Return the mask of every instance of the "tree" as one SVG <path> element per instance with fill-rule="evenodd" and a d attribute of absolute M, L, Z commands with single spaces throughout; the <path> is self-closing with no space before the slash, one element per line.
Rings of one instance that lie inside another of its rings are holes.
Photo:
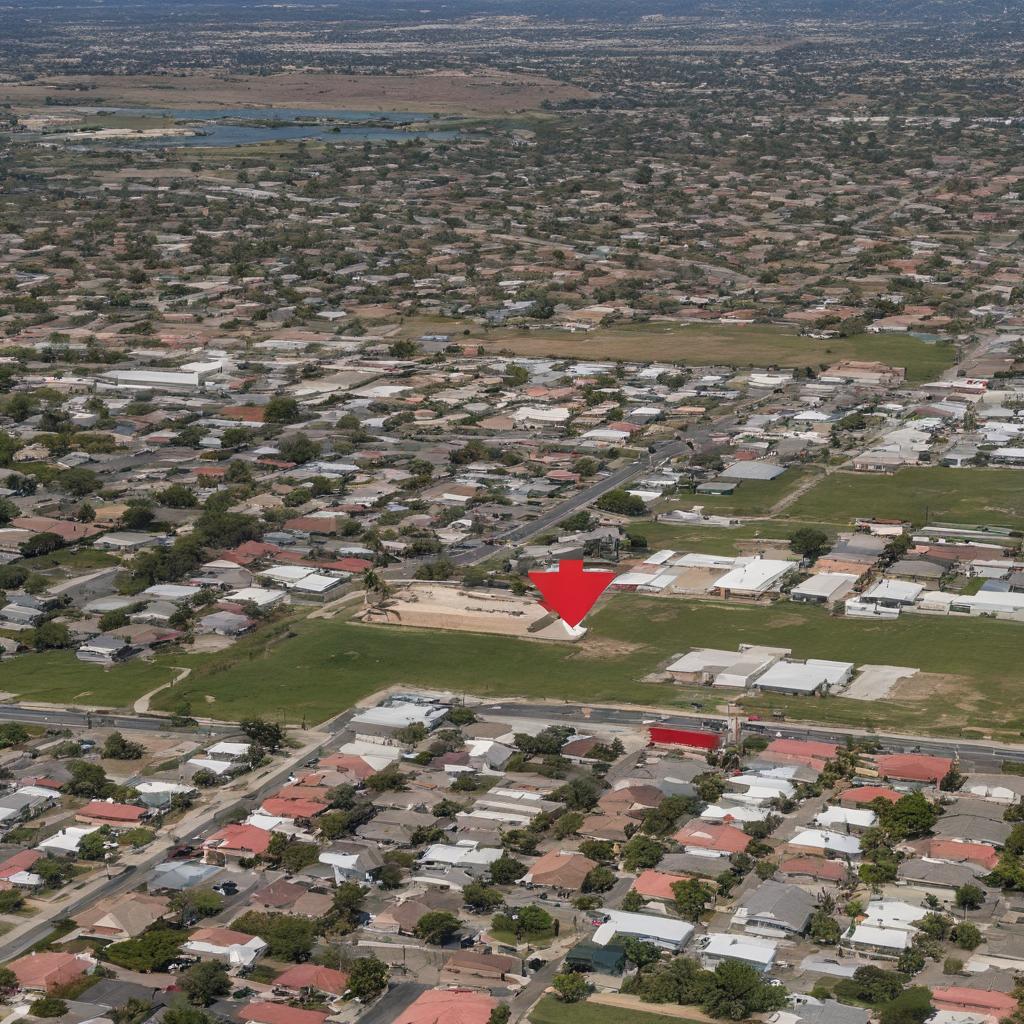
<path fill-rule="evenodd" d="M 113 963 L 126 969 L 146 973 L 154 971 L 163 971 L 180 953 L 180 947 L 186 936 L 182 932 L 164 928 L 145 932 L 135 938 L 107 946 L 104 952 L 105 957 Z"/>
<path fill-rule="evenodd" d="M 461 926 L 460 921 L 453 914 L 443 911 L 431 911 L 421 916 L 414 929 L 415 935 L 423 941 L 431 945 L 443 946 L 458 932 Z"/>
<path fill-rule="evenodd" d="M 315 459 L 320 454 L 321 448 L 319 443 L 312 440 L 303 433 L 296 433 L 281 440 L 277 446 L 282 459 L 300 465 Z"/>
<path fill-rule="evenodd" d="M 385 989 L 388 982 L 389 970 L 387 965 L 373 955 L 355 960 L 352 964 L 349 971 L 349 990 L 355 998 L 364 1003 L 368 1002 Z"/>
<path fill-rule="evenodd" d="M 900 993 L 889 1003 L 882 1007 L 879 1017 L 881 1024 L 922 1024 L 932 1016 L 935 1011 L 931 1001 L 931 991 L 923 986 L 913 986 Z"/>
<path fill-rule="evenodd" d="M 284 743 L 286 734 L 281 724 L 265 721 L 262 717 L 249 720 L 244 720 L 239 723 L 239 728 L 250 741 L 264 748 L 272 754 L 276 753 Z"/>
<path fill-rule="evenodd" d="M 295 962 L 300 962 L 307 959 L 313 947 L 316 935 L 316 927 L 314 922 L 282 913 L 264 913 L 249 911 L 234 921 L 232 927 L 251 935 L 258 935 L 268 943 L 268 951 L 271 956 Z"/>
<path fill-rule="evenodd" d="M 0 498 L 0 526 L 6 525 L 14 518 L 20 516 L 20 511 L 16 505 L 6 498 Z"/>
<path fill-rule="evenodd" d="M 925 958 L 919 949 L 911 947 L 904 950 L 899 957 L 897 961 L 897 968 L 899 972 L 905 975 L 912 976 L 920 972 L 925 967 Z"/>
<path fill-rule="evenodd" d="M 641 516 L 646 514 L 647 510 L 645 502 L 639 497 L 621 488 L 616 488 L 601 496 L 595 503 L 600 510 L 620 515 L 633 516 Z"/>
<path fill-rule="evenodd" d="M 589 982 L 583 974 L 575 972 L 561 973 L 553 978 L 552 984 L 562 1001 L 569 1003 L 576 1003 L 582 1001 L 589 994 L 591 986 Z"/>
<path fill-rule="evenodd" d="M 345 882 L 338 886 L 334 894 L 332 902 L 332 915 L 336 917 L 336 922 L 339 928 L 346 932 L 354 930 L 358 925 L 366 893 L 363 887 L 353 882 Z"/>
<path fill-rule="evenodd" d="M 803 527 L 790 534 L 789 545 L 792 551 L 812 560 L 817 558 L 827 550 L 829 545 L 828 535 L 822 530 L 812 527 Z"/>
<path fill-rule="evenodd" d="M 734 1020 L 742 1020 L 754 1013 L 762 1013 L 780 1009 L 788 1003 L 788 994 L 783 986 L 773 986 L 751 966 L 737 961 L 726 960 L 716 965 L 710 985 L 701 1007 L 712 1016 Z"/>
<path fill-rule="evenodd" d="M 952 937 L 954 942 L 958 948 L 970 951 L 976 948 L 981 944 L 982 938 L 980 930 L 973 924 L 969 922 L 961 922 L 955 926 L 952 932 Z"/>
<path fill-rule="evenodd" d="M 615 873 L 607 867 L 600 865 L 591 870 L 585 877 L 581 888 L 584 893 L 594 892 L 599 893 L 610 891 L 616 883 L 617 877 Z"/>
<path fill-rule="evenodd" d="M 55 487 L 75 497 L 82 498 L 99 491 L 102 487 L 99 476 L 93 471 L 82 468 L 73 468 L 58 473 L 54 480 Z"/>
<path fill-rule="evenodd" d="M 7 967 L 0 967 L 0 1000 L 5 999 L 17 991 L 19 984 L 17 977 L 11 969 Z"/>
<path fill-rule="evenodd" d="M 504 1003 L 500 1003 L 492 1009 L 489 1016 L 487 1024 L 508 1024 L 511 1014 L 511 1010 L 508 1004 Z"/>
<path fill-rule="evenodd" d="M 491 881 L 497 885 L 511 885 L 526 874 L 527 869 L 524 864 L 507 854 L 503 855 L 491 863 L 489 870 Z"/>
<path fill-rule="evenodd" d="M 490 913 L 504 905 L 504 898 L 500 891 L 478 882 L 473 882 L 464 886 L 462 894 L 464 903 L 472 911 L 479 914 Z"/>
<path fill-rule="evenodd" d="M 43 623 L 32 632 L 32 645 L 38 651 L 50 649 L 63 649 L 71 646 L 72 641 L 70 631 L 66 625 L 53 621 L 48 621 Z"/>
<path fill-rule="evenodd" d="M 230 994 L 232 985 L 224 965 L 212 962 L 200 962 L 189 968 L 182 979 L 182 987 L 191 1003 L 197 1006 L 208 1006 L 221 997 Z"/>
<path fill-rule="evenodd" d="M 293 398 L 288 396 L 274 396 L 264 407 L 264 413 L 263 418 L 265 423 L 289 424 L 298 422 L 301 417 L 297 401 Z"/>
<path fill-rule="evenodd" d="M 962 909 L 965 913 L 969 910 L 979 910 L 985 903 L 985 891 L 978 886 L 966 882 L 955 890 L 955 904 L 957 908 Z"/>
<path fill-rule="evenodd" d="M 71 795 L 89 798 L 105 798 L 113 784 L 109 781 L 100 765 L 78 760 L 69 762 L 68 769 L 71 774 L 71 779 L 62 787 L 63 791 Z"/>
<path fill-rule="evenodd" d="M 81 837 L 78 848 L 78 859 L 89 861 L 98 861 L 104 859 L 106 852 L 106 844 L 108 836 L 101 829 Z"/>
<path fill-rule="evenodd" d="M 170 900 L 170 908 L 179 914 L 179 923 L 184 927 L 190 926 L 200 919 L 215 916 L 223 909 L 224 902 L 222 897 L 210 889 L 202 888 L 194 888 L 173 893 Z"/>
<path fill-rule="evenodd" d="M 707 904 L 713 900 L 713 891 L 709 885 L 697 879 L 688 879 L 672 885 L 676 910 L 683 919 L 692 922 L 697 922 L 703 913 Z"/>
<path fill-rule="evenodd" d="M 938 817 L 938 810 L 920 791 L 905 795 L 892 804 L 887 801 L 878 801 L 878 811 L 880 824 L 890 840 L 898 841 L 920 837 L 930 832 Z"/>
<path fill-rule="evenodd" d="M 43 996 L 33 1001 L 29 1007 L 29 1013 L 33 1016 L 40 1018 L 52 1018 L 61 1017 L 68 1013 L 69 1008 L 65 1000 L 52 996 Z"/>
<path fill-rule="evenodd" d="M 958 764 L 954 761 L 947 772 L 939 782 L 939 790 L 946 792 L 955 792 L 960 790 L 967 778 L 959 771 Z"/>
<path fill-rule="evenodd" d="M 834 945 L 839 942 L 841 935 L 840 927 L 835 918 L 819 908 L 812 916 L 810 922 L 809 933 L 812 940 L 821 945 Z"/>
<path fill-rule="evenodd" d="M 624 846 L 622 850 L 623 865 L 626 870 L 631 872 L 654 867 L 658 864 L 664 855 L 665 849 L 662 845 L 649 837 L 638 834 L 632 837 Z"/>
<path fill-rule="evenodd" d="M 13 889 L 9 890 L 0 891 L 0 913 L 11 913 L 20 909 L 24 904 L 24 898 L 18 890 Z M 2 989 L 2 983 L 0 983 L 0 989 Z"/>
<path fill-rule="evenodd" d="M 641 940 L 633 936 L 628 936 L 621 940 L 627 959 L 639 969 L 660 960 L 661 950 L 653 943 Z"/>
<path fill-rule="evenodd" d="M 102 756 L 105 758 L 121 760 L 140 760 L 145 752 L 143 745 L 131 741 L 127 741 L 119 731 L 115 731 L 108 736 L 102 748 Z"/>
<path fill-rule="evenodd" d="M 193 508 L 198 505 L 198 498 L 192 489 L 181 483 L 174 483 L 156 493 L 156 499 L 159 504 L 169 508 L 182 509 Z"/>
<path fill-rule="evenodd" d="M 161 1024 L 216 1024 L 215 1018 L 200 1008 L 191 1006 L 186 1000 L 182 999 L 176 1001 L 165 1010 Z"/>

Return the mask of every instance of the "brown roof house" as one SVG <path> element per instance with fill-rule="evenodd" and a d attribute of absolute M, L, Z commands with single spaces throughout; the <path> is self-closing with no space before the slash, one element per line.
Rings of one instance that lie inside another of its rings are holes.
<path fill-rule="evenodd" d="M 598 866 L 596 862 L 578 853 L 559 851 L 553 851 L 546 854 L 533 864 L 521 880 L 524 885 L 545 886 L 568 890 L 579 890 L 589 872 Z"/>

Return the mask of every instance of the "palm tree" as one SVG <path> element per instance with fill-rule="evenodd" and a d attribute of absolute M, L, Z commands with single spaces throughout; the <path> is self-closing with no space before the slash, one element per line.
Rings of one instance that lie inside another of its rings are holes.
<path fill-rule="evenodd" d="M 368 597 L 371 592 L 375 593 L 381 602 L 390 595 L 391 589 L 383 577 L 371 568 L 367 568 L 363 572 L 361 577 L 363 585 L 364 607 L 368 605 Z"/>

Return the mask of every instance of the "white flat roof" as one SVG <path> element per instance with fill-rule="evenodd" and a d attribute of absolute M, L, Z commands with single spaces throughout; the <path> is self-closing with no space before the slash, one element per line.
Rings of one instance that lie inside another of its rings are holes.
<path fill-rule="evenodd" d="M 593 941 L 599 945 L 605 946 L 616 933 L 654 938 L 682 947 L 689 941 L 694 932 L 694 927 L 690 923 L 665 917 L 602 908 L 600 913 L 609 919 L 595 931 Z"/>
<path fill-rule="evenodd" d="M 759 940 L 745 936 L 739 936 L 723 933 L 708 933 L 708 941 L 701 953 L 706 956 L 735 959 L 768 967 L 774 962 L 778 944 L 770 940 Z"/>
<path fill-rule="evenodd" d="M 796 566 L 796 561 L 756 558 L 744 565 L 738 566 L 715 581 L 714 586 L 720 589 L 742 591 L 761 591 L 767 588 Z"/>

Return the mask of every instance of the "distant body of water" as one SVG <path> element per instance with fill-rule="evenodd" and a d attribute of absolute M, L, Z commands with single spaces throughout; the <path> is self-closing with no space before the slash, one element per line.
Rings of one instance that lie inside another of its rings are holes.
<path fill-rule="evenodd" d="M 427 123 L 432 115 L 413 112 L 331 111 L 296 108 L 228 108 L 206 109 L 142 108 L 104 108 L 77 108 L 89 113 L 174 119 L 175 127 L 193 127 L 204 133 L 193 136 L 149 136 L 141 138 L 83 139 L 77 144 L 73 135 L 59 137 L 70 144 L 89 147 L 111 145 L 155 147 L 232 147 L 284 140 L 356 141 L 393 140 L 408 140 L 413 138 L 452 139 L 459 135 L 456 131 L 421 129 L 410 131 L 398 126 Z M 299 124 L 236 124 L 223 121 L 284 122 L 317 118 L 321 123 Z M 41 135 L 31 135 L 35 139 L 46 138 Z"/>

